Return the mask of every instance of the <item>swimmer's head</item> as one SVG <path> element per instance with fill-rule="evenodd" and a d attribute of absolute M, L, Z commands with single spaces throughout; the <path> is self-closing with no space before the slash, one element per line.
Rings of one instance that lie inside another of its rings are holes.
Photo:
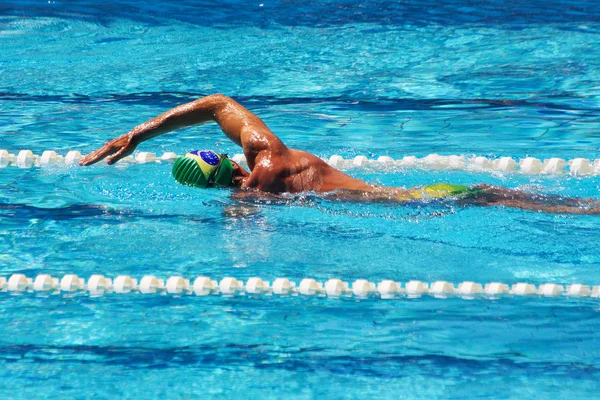
<path fill-rule="evenodd" d="M 178 183 L 190 186 L 203 188 L 212 187 L 227 187 L 233 185 L 234 166 L 232 161 L 224 154 L 219 154 L 210 150 L 194 150 L 177 159 L 173 166 L 172 175 Z"/>

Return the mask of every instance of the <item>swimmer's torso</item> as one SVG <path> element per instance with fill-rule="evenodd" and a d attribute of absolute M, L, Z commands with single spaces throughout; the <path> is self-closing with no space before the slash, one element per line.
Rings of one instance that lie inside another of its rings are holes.
<path fill-rule="evenodd" d="M 242 187 L 252 188 L 271 193 L 280 193 L 284 192 L 297 193 L 306 191 L 323 192 L 329 192 L 341 189 L 363 191 L 372 191 L 373 187 L 362 181 L 351 177 L 333 168 L 319 158 L 307 152 L 291 149 L 286 149 L 279 154 L 271 152 L 254 157 L 250 154 L 246 154 L 249 165 L 252 171 L 250 176 L 246 178 Z"/>

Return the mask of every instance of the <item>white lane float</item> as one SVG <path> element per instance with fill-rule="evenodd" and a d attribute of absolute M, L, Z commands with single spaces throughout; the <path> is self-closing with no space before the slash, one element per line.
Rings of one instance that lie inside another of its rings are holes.
<path fill-rule="evenodd" d="M 416 280 L 406 282 L 403 289 L 402 283 L 392 280 L 382 280 L 376 284 L 366 279 L 356 279 L 351 285 L 339 278 L 328 279 L 324 285 L 312 278 L 303 278 L 299 284 L 287 278 L 276 278 L 271 285 L 260 277 L 250 277 L 245 283 L 233 277 L 225 277 L 218 282 L 206 276 L 197 276 L 190 286 L 190 279 L 180 276 L 171 276 L 164 280 L 152 275 L 145 275 L 139 280 L 128 275 L 118 275 L 113 280 L 101 274 L 93 274 L 87 281 L 74 274 L 67 274 L 59 279 L 49 274 L 41 274 L 31 278 L 20 272 L 7 277 L 0 276 L 0 292 L 17 293 L 29 292 L 55 294 L 63 293 L 70 294 L 88 294 L 92 296 L 136 294 L 142 295 L 157 294 L 166 294 L 180 296 L 194 295 L 199 296 L 219 295 L 230 296 L 247 294 L 252 296 L 283 297 L 290 295 L 317 296 L 328 298 L 354 297 L 361 299 L 371 298 L 392 299 L 430 296 L 436 298 L 458 297 L 467 299 L 480 298 L 496 299 L 505 296 L 570 297 L 600 297 L 600 285 L 571 284 L 566 286 L 556 283 L 545 283 L 538 286 L 525 282 L 519 282 L 511 285 L 499 282 L 489 282 L 484 285 L 471 281 L 460 282 L 456 288 L 453 283 L 445 281 L 435 281 L 430 284 Z"/>
<path fill-rule="evenodd" d="M 431 170 L 460 170 L 476 172 L 480 171 L 510 173 L 518 172 L 530 175 L 561 175 L 568 171 L 573 177 L 579 177 L 600 175 L 600 159 L 592 160 L 584 158 L 575 158 L 568 161 L 558 157 L 548 158 L 543 161 L 534 157 L 525 157 L 517 161 L 511 157 L 501 157 L 494 159 L 481 156 L 449 155 L 429 154 L 420 158 L 410 155 L 395 159 L 387 155 L 380 156 L 376 159 L 370 159 L 364 155 L 359 155 L 347 160 L 340 155 L 333 155 L 323 160 L 337 168 L 404 168 Z M 68 151 L 64 157 L 53 150 L 44 150 L 40 157 L 28 149 L 21 150 L 15 155 L 4 149 L 0 149 L 0 168 L 5 168 L 10 165 L 25 168 L 36 166 L 65 165 L 69 166 L 77 165 L 83 155 L 77 150 Z M 123 167 L 129 164 L 164 163 L 173 163 L 179 156 L 174 152 L 165 152 L 160 157 L 151 152 L 139 152 L 132 156 L 123 157 L 116 165 Z M 244 166 L 248 165 L 244 154 L 235 154 L 231 159 Z"/>

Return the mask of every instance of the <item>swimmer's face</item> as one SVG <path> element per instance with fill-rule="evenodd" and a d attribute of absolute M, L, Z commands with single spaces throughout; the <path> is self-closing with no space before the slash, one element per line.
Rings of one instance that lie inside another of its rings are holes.
<path fill-rule="evenodd" d="M 249 175 L 239 164 L 234 161 L 230 159 L 233 169 L 232 181 L 230 186 L 233 187 L 241 187 L 245 178 Z"/>

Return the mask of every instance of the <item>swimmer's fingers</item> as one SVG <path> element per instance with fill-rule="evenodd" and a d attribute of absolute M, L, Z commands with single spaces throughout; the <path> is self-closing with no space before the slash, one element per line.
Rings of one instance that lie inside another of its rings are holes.
<path fill-rule="evenodd" d="M 81 159 L 79 163 L 80 166 L 88 166 L 94 164 L 103 159 L 114 152 L 115 150 L 108 146 L 108 144 L 101 148 L 94 151 L 90 153 Z"/>
<path fill-rule="evenodd" d="M 87 155 L 81 159 L 79 164 L 82 166 L 86 166 L 94 164 L 111 155 L 119 152 L 126 148 L 130 148 L 132 145 L 131 140 L 127 134 L 118 138 L 112 140 L 107 143 L 102 147 L 98 149 Z M 130 152 L 131 152 L 135 149 L 134 145 Z"/>
<path fill-rule="evenodd" d="M 115 163 L 121 159 L 128 156 L 129 155 L 134 151 L 136 146 L 134 145 L 128 144 L 127 146 L 123 147 L 113 155 L 107 158 L 107 165 L 111 165 Z"/>
<path fill-rule="evenodd" d="M 82 166 L 86 166 L 94 164 L 119 150 L 123 146 L 118 142 L 122 141 L 123 137 L 119 137 L 121 138 L 114 139 L 110 141 L 100 148 L 92 152 L 81 159 L 79 164 Z"/>

